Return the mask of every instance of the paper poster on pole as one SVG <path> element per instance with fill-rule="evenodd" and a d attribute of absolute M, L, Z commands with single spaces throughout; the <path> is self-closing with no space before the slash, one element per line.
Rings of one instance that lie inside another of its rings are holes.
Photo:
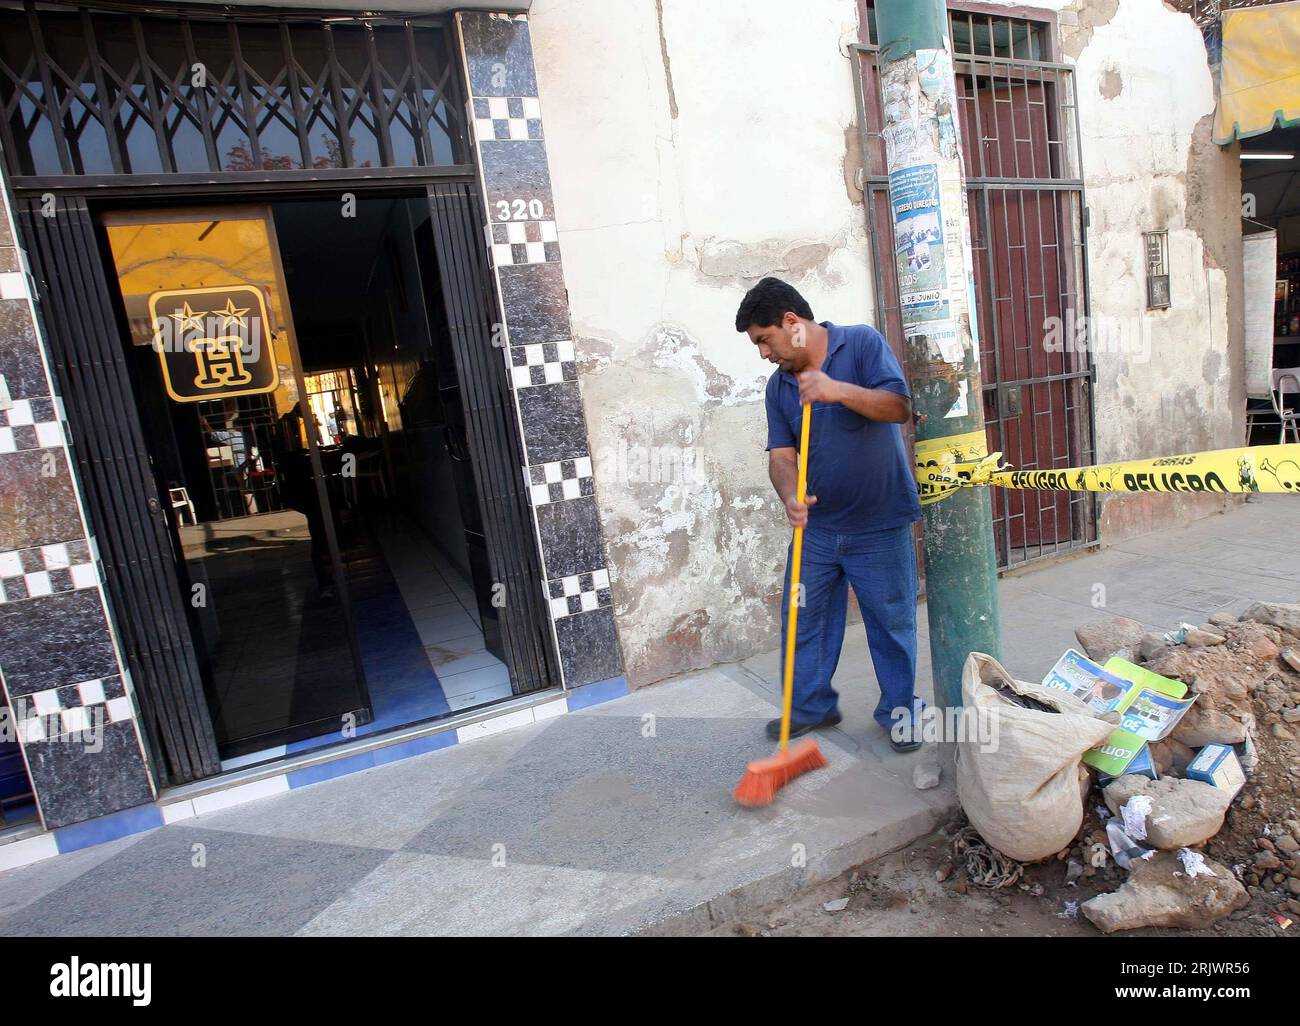
<path fill-rule="evenodd" d="M 895 224 L 895 259 L 899 283 L 903 322 L 910 325 L 920 321 L 943 320 L 949 317 L 947 265 L 937 169 L 934 164 L 898 169 L 890 174 L 890 195 Z"/>

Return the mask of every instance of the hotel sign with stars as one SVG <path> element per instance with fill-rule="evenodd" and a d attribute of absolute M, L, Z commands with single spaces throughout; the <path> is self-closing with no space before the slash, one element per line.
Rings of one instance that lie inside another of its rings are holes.
<path fill-rule="evenodd" d="M 173 400 L 183 403 L 271 392 L 278 388 L 279 380 L 265 300 L 261 290 L 252 285 L 240 284 L 214 287 L 160 291 L 149 296 L 149 311 L 154 333 L 153 344 L 160 359 L 165 387 Z"/>

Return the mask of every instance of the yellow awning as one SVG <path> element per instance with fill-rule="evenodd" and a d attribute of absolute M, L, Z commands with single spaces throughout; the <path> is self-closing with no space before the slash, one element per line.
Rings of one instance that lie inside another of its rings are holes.
<path fill-rule="evenodd" d="M 1300 123 L 1300 2 L 1288 2 L 1275 5 L 1226 11 L 1222 17 L 1222 52 L 1220 97 L 1216 113 L 1214 136 L 1216 142 L 1222 144 L 1264 133 L 1276 127 L 1290 127 Z"/>

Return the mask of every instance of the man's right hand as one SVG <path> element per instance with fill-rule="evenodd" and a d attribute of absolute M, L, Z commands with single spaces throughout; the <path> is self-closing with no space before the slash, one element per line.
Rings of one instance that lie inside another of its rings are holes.
<path fill-rule="evenodd" d="M 815 495 L 807 495 L 804 502 L 799 502 L 794 496 L 785 502 L 788 520 L 792 528 L 807 528 L 809 508 L 818 501 Z"/>

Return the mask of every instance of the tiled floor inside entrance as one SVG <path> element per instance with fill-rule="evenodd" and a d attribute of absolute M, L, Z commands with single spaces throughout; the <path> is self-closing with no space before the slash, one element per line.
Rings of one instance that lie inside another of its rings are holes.
<path fill-rule="evenodd" d="M 354 736 L 360 737 L 492 703 L 512 696 L 509 673 L 503 661 L 486 649 L 474 592 L 461 570 L 437 549 L 425 534 L 402 517 L 387 517 L 368 526 L 364 539 L 348 550 L 347 573 L 362 661 L 374 715 L 373 721 L 357 728 Z M 335 732 L 222 761 L 226 771 L 335 744 L 341 737 Z"/>

